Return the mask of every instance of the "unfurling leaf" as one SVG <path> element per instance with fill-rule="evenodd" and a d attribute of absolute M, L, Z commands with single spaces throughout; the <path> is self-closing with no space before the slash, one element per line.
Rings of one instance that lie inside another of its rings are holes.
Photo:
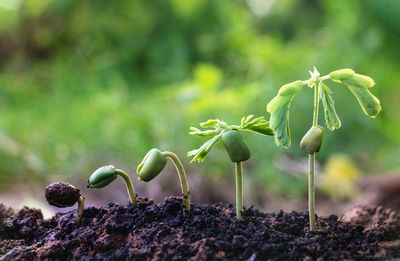
<path fill-rule="evenodd" d="M 188 152 L 188 156 L 191 157 L 193 157 L 191 161 L 192 162 L 196 161 L 200 162 L 204 160 L 213 146 L 217 143 L 221 136 L 221 133 L 220 133 L 204 143 L 199 149 L 193 150 Z"/>
<path fill-rule="evenodd" d="M 273 130 L 270 127 L 269 121 L 268 123 L 263 116 L 258 118 L 254 119 L 250 122 L 245 123 L 244 126 L 242 123 L 241 129 L 243 130 L 252 132 L 263 135 L 268 135 L 273 136 L 274 134 Z"/>
<path fill-rule="evenodd" d="M 194 127 L 190 127 L 191 132 L 189 132 L 190 135 L 201 136 L 205 137 L 206 136 L 211 136 L 215 135 L 218 131 L 217 129 L 205 130 L 203 131 L 198 129 Z"/>
<path fill-rule="evenodd" d="M 227 132 L 236 131 L 240 136 L 239 131 L 247 131 L 263 135 L 268 135 L 273 136 L 274 134 L 273 130 L 269 127 L 269 122 L 266 121 L 264 117 L 260 117 L 253 119 L 253 115 L 248 115 L 250 116 L 242 117 L 240 126 L 236 125 L 227 125 L 224 121 L 217 119 L 213 120 L 209 120 L 200 124 L 204 128 L 210 128 L 207 130 L 201 130 L 194 127 L 190 127 L 191 132 L 188 134 L 198 136 L 214 136 L 207 141 L 199 148 L 188 152 L 188 156 L 192 158 L 191 162 L 197 161 L 200 162 L 204 160 L 213 146 L 220 140 L 221 136 L 226 134 Z"/>
<path fill-rule="evenodd" d="M 260 124 L 254 125 L 249 127 L 245 129 L 242 130 L 244 130 L 252 132 L 263 135 L 274 136 L 274 132 L 273 131 L 269 126 L 269 122 L 265 122 L 267 123 L 262 125 Z"/>
<path fill-rule="evenodd" d="M 214 119 L 210 119 L 212 120 L 207 120 L 209 121 L 205 122 L 200 123 L 200 126 L 204 128 L 210 128 L 215 126 L 218 125 L 219 121 L 220 120 Z"/>
<path fill-rule="evenodd" d="M 278 146 L 289 147 L 290 143 L 289 115 L 289 110 L 290 104 L 296 92 L 298 92 L 302 87 L 302 81 L 299 80 L 285 85 L 281 87 L 278 93 L 267 105 L 267 110 L 270 114 L 270 126 L 274 133 L 275 137 L 275 141 Z"/>
<path fill-rule="evenodd" d="M 332 93 L 328 87 L 323 83 L 322 82 L 321 94 L 321 98 L 324 109 L 324 112 L 326 124 L 331 131 L 332 131 L 341 127 L 341 122 L 335 110 L 335 106 L 331 93 Z"/>
<path fill-rule="evenodd" d="M 382 108 L 381 107 L 379 99 L 374 96 L 368 89 L 363 88 L 359 88 L 351 86 L 347 86 L 350 90 L 356 97 L 365 114 L 366 114 L 372 118 L 374 118 L 378 115 Z"/>
<path fill-rule="evenodd" d="M 242 117 L 241 122 L 241 126 L 243 126 L 248 123 L 248 121 L 255 115 L 249 115 L 246 117 Z"/>

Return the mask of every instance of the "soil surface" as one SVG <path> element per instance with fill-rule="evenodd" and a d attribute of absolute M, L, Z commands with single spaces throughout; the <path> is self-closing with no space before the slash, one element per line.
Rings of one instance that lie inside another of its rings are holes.
<path fill-rule="evenodd" d="M 310 232 L 308 228 L 308 212 L 274 213 L 263 213 L 252 207 L 245 209 L 242 222 L 235 219 L 235 210 L 231 204 L 193 205 L 191 212 L 184 212 L 181 198 L 170 197 L 160 204 L 155 204 L 152 200 L 140 199 L 137 206 L 110 203 L 108 208 L 87 207 L 84 212 L 81 225 L 76 227 L 76 211 L 58 213 L 51 219 L 43 220 L 41 210 L 24 208 L 16 212 L 0 204 L 0 260 L 178 260 L 359 260 L 387 260 L 400 256 L 400 216 L 394 212 L 377 207 L 359 207 L 350 211 L 342 218 L 333 215 L 323 218 L 317 216 L 317 231 Z"/>

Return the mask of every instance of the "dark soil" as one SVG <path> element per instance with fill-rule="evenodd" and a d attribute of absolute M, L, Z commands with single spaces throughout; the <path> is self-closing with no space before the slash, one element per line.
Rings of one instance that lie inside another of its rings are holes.
<path fill-rule="evenodd" d="M 361 207 L 351 211 L 343 219 L 333 215 L 326 218 L 317 217 L 317 230 L 311 233 L 308 228 L 308 212 L 275 213 L 263 213 L 252 207 L 244 211 L 244 221 L 235 220 L 235 210 L 231 204 L 192 205 L 192 210 L 184 216 L 181 198 L 171 198 L 160 204 L 154 204 L 152 200 L 141 199 L 136 207 L 111 203 L 108 208 L 87 207 L 84 212 L 81 225 L 76 227 L 76 211 L 58 213 L 50 220 L 43 220 L 40 210 L 25 208 L 16 213 L 0 204 L 0 260 L 31 260 L 35 259 L 56 260 L 250 260 L 385 260 L 400 257 L 399 237 L 400 239 L 400 218 L 396 213 L 376 207 Z"/>

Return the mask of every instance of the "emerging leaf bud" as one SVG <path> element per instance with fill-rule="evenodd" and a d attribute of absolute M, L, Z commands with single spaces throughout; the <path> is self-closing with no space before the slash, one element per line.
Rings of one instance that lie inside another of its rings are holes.
<path fill-rule="evenodd" d="M 142 161 L 139 165 L 137 169 L 137 173 L 139 177 L 139 180 L 142 180 L 146 182 L 150 181 L 160 173 L 164 168 L 167 162 L 167 160 L 160 150 L 153 148 L 147 153 Z"/>
<path fill-rule="evenodd" d="M 339 69 L 341 70 L 337 70 L 330 73 L 329 76 L 330 76 L 332 80 L 341 82 L 342 81 L 346 79 L 354 76 L 355 74 L 355 72 L 351 69 Z"/>
<path fill-rule="evenodd" d="M 321 146 L 324 133 L 324 131 L 323 127 L 319 126 L 312 126 L 306 134 L 305 134 L 300 143 L 300 148 L 310 154 L 312 154 L 316 152 L 319 152 Z"/>
<path fill-rule="evenodd" d="M 232 162 L 240 162 L 245 161 L 249 159 L 251 155 L 248 146 L 245 141 L 242 137 L 238 130 L 230 130 L 228 131 L 223 133 L 222 136 L 221 140 L 227 151 L 230 158 Z"/>
<path fill-rule="evenodd" d="M 54 183 L 47 186 L 45 190 L 45 197 L 49 204 L 58 207 L 63 208 L 72 206 L 77 202 L 81 195 L 80 190 L 71 185 L 67 183 L 64 183 L 60 182 L 58 183 Z"/>
<path fill-rule="evenodd" d="M 117 173 L 115 167 L 112 165 L 106 165 L 108 166 L 103 166 L 97 169 L 90 177 L 88 181 L 88 187 L 91 188 L 101 188 L 108 185 L 109 184 L 117 178 Z"/>

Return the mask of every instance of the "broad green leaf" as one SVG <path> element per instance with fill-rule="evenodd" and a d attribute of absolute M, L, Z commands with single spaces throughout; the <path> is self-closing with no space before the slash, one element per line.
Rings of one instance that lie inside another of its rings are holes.
<path fill-rule="evenodd" d="M 330 73 L 329 75 L 331 80 L 335 81 L 336 82 L 342 83 L 348 86 L 358 87 L 359 88 L 370 88 L 374 86 L 375 84 L 374 80 L 370 77 L 365 75 L 354 73 L 354 71 L 350 69 L 341 69 L 343 70 L 338 70 Z"/>
<path fill-rule="evenodd" d="M 363 88 L 359 88 L 351 86 L 347 86 L 350 90 L 356 97 L 365 114 L 366 114 L 371 117 L 374 118 L 378 115 L 381 110 L 381 108 L 380 101 L 367 89 Z"/>
<path fill-rule="evenodd" d="M 267 110 L 270 114 L 270 125 L 275 135 L 275 141 L 278 146 L 289 147 L 290 145 L 290 140 L 289 117 L 289 110 L 290 104 L 296 92 L 298 92 L 302 87 L 302 81 L 296 81 L 285 85 L 281 87 L 278 93 L 267 105 Z"/>
<path fill-rule="evenodd" d="M 322 82 L 321 94 L 321 98 L 324 109 L 324 112 L 326 124 L 331 131 L 332 131 L 341 127 L 341 122 L 335 110 L 335 106 L 331 93 L 332 93 L 328 87 L 323 83 Z"/>
<path fill-rule="evenodd" d="M 353 75 L 355 76 L 342 80 L 342 82 L 346 85 L 361 88 L 370 88 L 374 86 L 375 84 L 374 80 L 370 77 L 365 75 L 357 74 Z"/>
<path fill-rule="evenodd" d="M 288 84 L 283 85 L 279 90 L 278 94 L 281 96 L 289 96 L 293 95 L 298 91 L 301 89 L 302 85 L 302 81 L 299 80 Z"/>
<path fill-rule="evenodd" d="M 341 70 L 337 70 L 330 73 L 329 75 L 332 80 L 340 82 L 345 79 L 352 77 L 356 74 L 355 73 L 352 69 L 339 69 Z"/>

